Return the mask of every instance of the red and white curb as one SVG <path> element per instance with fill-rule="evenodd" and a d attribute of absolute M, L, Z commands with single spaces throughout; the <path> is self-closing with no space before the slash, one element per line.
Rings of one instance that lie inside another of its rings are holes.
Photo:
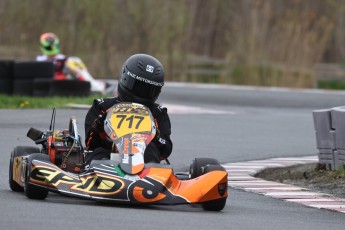
<path fill-rule="evenodd" d="M 264 160 L 260 160 L 222 164 L 222 166 L 228 171 L 228 185 L 233 188 L 252 192 L 264 195 L 270 197 L 300 204 L 310 207 L 335 211 L 345 213 L 345 199 L 338 198 L 328 194 L 316 192 L 314 192 L 308 189 L 299 187 L 292 185 L 269 181 L 254 177 L 253 175 L 266 168 L 273 167 L 285 167 L 298 164 L 313 163 L 319 162 L 317 156 L 307 156 L 309 157 L 287 158 L 275 158 Z"/>

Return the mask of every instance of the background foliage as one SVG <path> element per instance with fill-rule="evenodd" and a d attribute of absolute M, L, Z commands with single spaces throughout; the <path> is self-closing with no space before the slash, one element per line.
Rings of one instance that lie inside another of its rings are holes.
<path fill-rule="evenodd" d="M 167 80 L 180 81 L 198 81 L 237 84 L 298 87 L 311 87 L 315 86 L 314 65 L 320 62 L 339 62 L 345 59 L 345 13 L 345 0 L 173 0 L 100 0 L 0 0 L 0 59 L 32 60 L 39 53 L 38 38 L 43 32 L 54 32 L 60 37 L 62 52 L 68 55 L 81 57 L 94 77 L 116 77 L 124 60 L 131 54 L 142 52 L 156 56 L 165 65 Z M 203 74 L 197 74 L 199 69 Z"/>

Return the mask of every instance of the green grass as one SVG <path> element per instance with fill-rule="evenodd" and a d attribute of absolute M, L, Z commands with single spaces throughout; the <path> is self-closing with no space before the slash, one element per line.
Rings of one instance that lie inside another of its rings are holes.
<path fill-rule="evenodd" d="M 340 170 L 336 170 L 336 175 L 341 177 L 345 177 L 345 169 L 338 169 Z"/>
<path fill-rule="evenodd" d="M 95 98 L 101 98 L 101 95 L 94 95 L 87 97 L 40 97 L 18 96 L 12 96 L 0 94 L 0 109 L 20 109 L 43 108 L 54 108 L 52 107 L 61 108 L 66 108 L 68 104 L 87 104 L 91 105 Z"/>
<path fill-rule="evenodd" d="M 344 81 L 334 80 L 325 81 L 327 80 L 323 81 L 319 81 L 318 84 L 318 88 L 321 89 L 329 89 L 340 90 L 344 90 L 345 88 L 345 83 Z"/>

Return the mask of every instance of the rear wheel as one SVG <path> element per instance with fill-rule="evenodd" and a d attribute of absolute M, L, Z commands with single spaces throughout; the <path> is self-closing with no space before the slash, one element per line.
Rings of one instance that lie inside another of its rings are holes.
<path fill-rule="evenodd" d="M 204 210 L 211 211 L 221 211 L 225 206 L 227 197 L 226 199 L 226 197 L 218 199 L 209 201 L 202 203 L 202 206 Z M 227 171 L 220 165 L 208 165 L 206 166 L 205 166 L 203 174 L 205 174 L 212 171 Z M 227 189 L 227 184 L 226 187 L 225 189 Z"/>
<path fill-rule="evenodd" d="M 24 190 L 24 188 L 19 185 L 13 178 L 13 171 L 14 159 L 17 157 L 29 155 L 33 153 L 37 153 L 40 152 L 40 149 L 36 147 L 26 146 L 18 146 L 14 148 L 14 149 L 11 153 L 9 168 L 9 185 L 12 191 L 17 192 L 23 192 Z"/>
<path fill-rule="evenodd" d="M 219 161 L 213 158 L 195 158 L 192 163 L 190 167 L 190 174 L 192 179 L 198 177 L 202 175 L 204 170 L 205 166 L 210 165 L 219 165 Z"/>
<path fill-rule="evenodd" d="M 31 199 L 38 199 L 42 200 L 46 198 L 48 194 L 49 191 L 45 189 L 30 183 L 30 179 L 32 171 L 31 169 L 32 161 L 34 160 L 38 160 L 50 162 L 50 159 L 48 155 L 37 153 L 38 154 L 33 154 L 29 156 L 28 161 L 27 169 L 26 173 L 25 186 L 24 191 L 26 196 Z"/>
<path fill-rule="evenodd" d="M 219 211 L 223 210 L 224 206 L 225 208 L 226 202 L 226 198 L 220 198 L 222 199 L 213 200 L 202 203 L 202 206 L 204 210 L 211 211 Z"/>

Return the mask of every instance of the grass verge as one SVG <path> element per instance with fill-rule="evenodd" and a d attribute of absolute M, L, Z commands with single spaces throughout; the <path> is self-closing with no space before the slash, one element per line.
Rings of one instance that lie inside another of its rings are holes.
<path fill-rule="evenodd" d="M 18 96 L 12 96 L 0 94 L 0 109 L 20 109 L 43 108 L 54 108 L 52 107 L 61 108 L 66 108 L 68 104 L 87 104 L 91 105 L 95 98 L 101 98 L 103 95 L 94 95 L 87 97 L 40 97 Z"/>

